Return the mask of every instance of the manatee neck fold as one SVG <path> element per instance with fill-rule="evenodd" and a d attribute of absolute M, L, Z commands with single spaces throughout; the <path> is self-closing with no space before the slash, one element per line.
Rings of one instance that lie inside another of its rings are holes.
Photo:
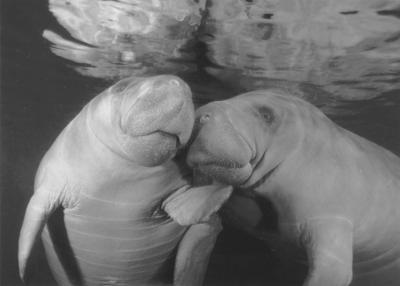
<path fill-rule="evenodd" d="M 129 136 L 122 133 L 119 120 L 115 108 L 119 104 L 118 99 L 107 90 L 101 95 L 93 99 L 85 108 L 83 115 L 89 136 L 95 141 L 96 141 L 105 147 L 104 149 L 116 155 L 122 159 L 120 160 L 126 160 L 134 164 L 129 155 L 125 151 L 123 147 L 123 142 L 129 140 Z"/>
<path fill-rule="evenodd" d="M 300 148 L 301 143 L 306 136 L 304 132 L 304 127 L 302 126 L 302 122 L 293 120 L 294 114 L 289 110 L 281 116 L 279 125 L 270 136 L 270 141 L 267 146 L 263 146 L 261 150 L 260 149 L 256 150 L 257 156 L 254 160 L 252 176 L 241 186 L 245 188 L 257 188 L 271 180 L 280 170 L 287 160 L 297 152 Z"/>

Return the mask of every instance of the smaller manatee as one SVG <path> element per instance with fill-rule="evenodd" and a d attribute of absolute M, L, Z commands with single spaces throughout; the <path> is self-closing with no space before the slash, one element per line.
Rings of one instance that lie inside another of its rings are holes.
<path fill-rule="evenodd" d="M 400 159 L 389 151 L 359 136 L 336 125 L 314 106 L 300 99 L 275 91 L 261 90 L 244 94 L 224 101 L 212 102 L 198 109 L 193 140 L 188 152 L 187 161 L 189 165 L 218 181 L 233 185 L 243 192 L 259 196 L 272 202 L 278 217 L 278 230 L 282 240 L 288 242 L 288 249 L 302 249 L 306 251 L 309 268 L 304 286 L 374 286 L 378 285 L 393 286 L 400 284 Z M 263 214 L 253 200 L 237 198 L 228 203 L 229 211 L 236 213 L 237 220 L 248 229 L 256 228 L 257 222 Z"/>

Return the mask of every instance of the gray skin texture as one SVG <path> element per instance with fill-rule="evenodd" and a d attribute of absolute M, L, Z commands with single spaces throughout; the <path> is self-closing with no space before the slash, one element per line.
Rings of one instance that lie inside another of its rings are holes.
<path fill-rule="evenodd" d="M 308 264 L 308 272 L 303 285 L 310 286 L 356 285 L 361 286 L 383 285 L 388 286 L 400 285 L 400 159 L 387 150 L 336 125 L 315 107 L 300 99 L 286 95 L 274 90 L 262 90 L 243 94 L 225 101 L 213 102 L 197 109 L 194 138 L 187 156 L 187 163 L 200 172 L 220 182 L 232 185 L 247 195 L 233 195 L 225 206 L 228 215 L 233 215 L 238 225 L 245 230 L 256 234 L 262 215 L 262 209 L 251 197 L 259 196 L 270 201 L 277 212 L 279 240 L 286 252 L 294 250 L 285 257 L 299 257 L 297 251 L 304 250 Z M 264 239 L 274 241 L 273 235 Z"/>
<path fill-rule="evenodd" d="M 166 75 L 146 78 L 129 78 L 121 80 L 90 101 L 62 132 L 42 159 L 35 180 L 34 193 L 28 205 L 20 234 L 18 257 L 21 277 L 24 281 L 28 259 L 37 237 L 42 233 L 42 239 L 50 267 L 59 285 L 163 285 L 170 282 L 173 271 L 174 285 L 201 285 L 214 242 L 221 228 L 218 218 L 206 210 L 209 200 L 222 203 L 230 194 L 230 188 L 222 189 L 222 197 L 216 186 L 191 187 L 191 174 L 187 168 L 179 165 L 175 156 L 178 150 L 186 144 L 191 134 L 194 120 L 194 110 L 189 87 L 177 77 Z M 180 213 L 180 207 L 172 193 L 186 194 L 178 196 L 181 200 L 189 199 L 193 216 L 173 221 L 162 208 Z M 191 196 L 197 199 L 195 203 L 190 203 Z M 211 211 L 220 207 L 213 205 Z"/>

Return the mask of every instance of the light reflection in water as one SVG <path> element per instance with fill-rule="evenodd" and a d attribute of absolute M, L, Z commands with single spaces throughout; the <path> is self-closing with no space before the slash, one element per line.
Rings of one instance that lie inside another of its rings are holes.
<path fill-rule="evenodd" d="M 83 0 L 50 0 L 49 9 L 66 31 L 66 35 L 61 35 L 51 30 L 44 30 L 43 35 L 51 44 L 51 50 L 57 55 L 81 65 L 75 66 L 76 70 L 85 75 L 104 78 L 119 78 L 132 75 L 145 75 L 159 73 L 168 73 L 192 70 L 194 65 L 194 57 L 193 46 L 195 39 L 194 34 L 201 23 L 201 14 L 205 5 L 204 0 L 199 1 L 173 0 L 127 0 L 123 1 Z"/>
<path fill-rule="evenodd" d="M 73 67 L 82 74 L 102 78 L 119 78 L 130 75 L 145 75 L 159 73 L 178 73 L 184 76 L 201 69 L 237 92 L 263 88 L 277 87 L 316 103 L 336 99 L 355 100 L 373 98 L 386 91 L 400 88 L 400 0 L 337 1 L 327 0 L 256 0 L 252 1 L 236 0 L 209 0 L 149 1 L 139 0 L 111 1 L 97 0 L 50 0 L 49 7 L 61 25 L 70 33 L 66 38 L 48 29 L 42 34 L 51 44 L 52 52 L 77 64 Z M 315 88 L 314 95 L 310 95 L 310 86 Z"/>
<path fill-rule="evenodd" d="M 306 82 L 319 86 L 336 97 L 347 99 L 362 99 L 377 96 L 380 92 L 400 86 L 399 76 L 400 70 L 400 19 L 394 9 L 400 9 L 400 1 L 372 1 L 290 0 L 268 1 L 214 0 L 209 10 L 209 15 L 204 26 L 203 40 L 208 46 L 208 58 L 218 67 L 207 67 L 208 72 L 232 84 L 246 85 L 250 88 L 268 86 L 273 79 L 285 80 L 297 82 Z M 237 81 L 243 77 L 254 79 L 250 84 L 245 80 Z"/>

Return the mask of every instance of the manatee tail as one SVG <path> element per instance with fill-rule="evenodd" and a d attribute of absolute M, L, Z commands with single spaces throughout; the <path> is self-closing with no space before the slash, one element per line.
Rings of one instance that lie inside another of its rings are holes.
<path fill-rule="evenodd" d="M 51 200 L 49 195 L 45 193 L 41 192 L 35 192 L 35 193 L 30 200 L 27 208 L 22 226 L 19 237 L 18 248 L 18 254 L 19 274 L 21 279 L 25 281 L 25 273 L 27 262 L 31 253 L 32 249 L 37 238 L 40 234 L 50 215 L 60 204 L 58 199 L 54 197 Z"/>

